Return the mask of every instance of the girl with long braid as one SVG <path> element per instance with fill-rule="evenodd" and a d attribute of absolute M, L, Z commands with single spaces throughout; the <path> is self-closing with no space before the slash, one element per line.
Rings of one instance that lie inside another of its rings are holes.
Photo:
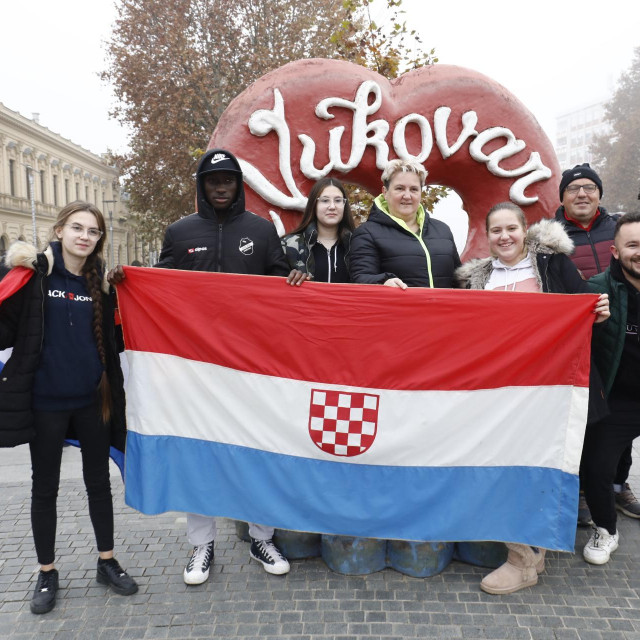
<path fill-rule="evenodd" d="M 117 594 L 130 595 L 138 590 L 136 583 L 120 566 L 113 556 L 113 510 L 109 474 L 109 454 L 111 445 L 123 453 L 126 433 L 124 414 L 124 394 L 119 360 L 113 303 L 105 280 L 102 253 L 105 237 L 105 222 L 100 210 L 90 203 L 78 201 L 66 206 L 59 214 L 52 231 L 51 242 L 42 254 L 25 242 L 15 243 L 7 252 L 6 265 L 12 269 L 1 284 L 5 292 L 12 282 L 28 279 L 0 305 L 0 349 L 12 346 L 13 351 L 0 376 L 0 445 L 9 447 L 29 441 L 32 465 L 31 519 L 37 557 L 41 566 L 31 604 L 32 613 L 46 613 L 54 607 L 58 588 L 58 572 L 55 566 L 56 506 L 63 444 L 66 437 L 79 440 L 90 515 L 98 548 L 97 581 L 111 587 Z"/>

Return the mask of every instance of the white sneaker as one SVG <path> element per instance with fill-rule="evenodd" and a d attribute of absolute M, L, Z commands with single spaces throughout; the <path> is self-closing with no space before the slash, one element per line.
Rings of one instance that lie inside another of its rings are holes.
<path fill-rule="evenodd" d="M 250 557 L 262 564 L 266 572 L 276 575 L 282 575 L 290 572 L 290 564 L 275 545 L 271 539 L 267 540 L 257 540 L 252 538 L 252 542 L 250 550 Z"/>
<path fill-rule="evenodd" d="M 618 547 L 619 539 L 619 535 L 617 531 L 612 536 L 605 528 L 594 526 L 591 537 L 583 550 L 583 556 L 586 561 L 592 564 L 600 565 L 605 564 L 609 561 L 611 553 L 615 551 Z"/>
<path fill-rule="evenodd" d="M 208 579 L 214 554 L 212 542 L 202 545 L 198 545 L 194 547 L 192 554 L 184 570 L 183 575 L 184 582 L 189 585 L 198 585 L 203 583 Z"/>

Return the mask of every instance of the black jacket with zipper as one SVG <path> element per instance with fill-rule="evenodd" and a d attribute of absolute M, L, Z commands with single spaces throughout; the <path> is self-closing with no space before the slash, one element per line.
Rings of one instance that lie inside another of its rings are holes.
<path fill-rule="evenodd" d="M 613 243 L 615 229 L 619 215 L 610 215 L 604 207 L 598 207 L 599 212 L 588 231 L 566 217 L 564 205 L 556 211 L 555 218 L 563 227 L 569 237 L 573 241 L 575 248 L 571 256 L 572 261 L 581 272 L 586 279 L 605 270 L 609 264 L 611 256 L 610 248 Z"/>
<path fill-rule="evenodd" d="M 312 278 L 316 278 L 316 268 L 314 252 L 317 242 L 318 235 L 316 223 L 312 222 L 307 226 L 303 232 L 288 234 L 281 239 L 282 245 L 290 268 L 300 270 L 301 272 L 309 274 Z M 348 271 L 349 262 L 350 244 L 352 233 L 349 229 L 344 229 L 340 235 L 338 242 L 332 249 L 332 254 L 335 258 L 335 252 L 343 256 L 344 267 Z M 342 249 L 338 253 L 338 246 Z M 334 273 L 338 268 L 334 267 Z"/>
<path fill-rule="evenodd" d="M 212 149 L 205 154 L 200 162 L 196 181 L 198 212 L 187 216 L 170 225 L 166 231 L 159 260 L 155 267 L 214 272 L 261 275 L 287 276 L 290 272 L 274 224 L 245 209 L 245 197 L 241 170 L 237 159 L 228 152 L 224 152 L 236 163 L 238 174 L 238 190 L 236 199 L 222 218 L 217 215 L 215 209 L 205 198 L 202 170 L 220 149 Z"/>
<path fill-rule="evenodd" d="M 350 273 L 354 283 L 382 284 L 390 278 L 398 277 L 409 286 L 430 287 L 428 264 L 425 252 L 416 236 L 400 225 L 374 202 L 368 220 L 353 233 L 351 244 Z M 429 253 L 434 288 L 455 288 L 454 270 L 460 266 L 460 261 L 451 231 L 447 224 L 433 218 L 426 211 L 421 237 Z"/>

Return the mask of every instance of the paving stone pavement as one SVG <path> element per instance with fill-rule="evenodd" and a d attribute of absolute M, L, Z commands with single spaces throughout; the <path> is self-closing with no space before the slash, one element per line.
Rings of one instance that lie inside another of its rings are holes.
<path fill-rule="evenodd" d="M 174 513 L 149 518 L 124 505 L 122 484 L 116 470 L 112 475 L 116 529 L 116 556 L 140 585 L 138 594 L 128 597 L 117 596 L 95 582 L 96 555 L 77 452 L 64 450 L 63 475 L 58 505 L 57 566 L 60 571 L 60 589 L 56 608 L 47 615 L 33 616 L 28 607 L 37 567 L 31 535 L 29 509 L 30 477 L 27 447 L 0 451 L 0 638 L 4 640 L 41 640 L 210 639 L 255 639 L 342 640 L 419 638 L 521 640 L 640 640 L 640 521 L 620 517 L 621 546 L 608 565 L 598 567 L 586 564 L 579 554 L 549 553 L 546 570 L 537 586 L 508 596 L 489 596 L 478 589 L 485 570 L 454 561 L 441 575 L 426 579 L 413 579 L 389 569 L 367 576 L 351 577 L 332 573 L 320 559 L 294 561 L 288 576 L 270 576 L 249 559 L 249 545 L 237 539 L 232 522 L 221 519 L 211 579 L 204 585 L 189 588 L 182 582 L 182 571 L 191 549 L 185 537 L 185 517 Z M 640 452 L 636 447 L 631 485 L 640 494 Z M 588 537 L 588 530 L 578 529 L 576 547 L 580 551 Z"/>

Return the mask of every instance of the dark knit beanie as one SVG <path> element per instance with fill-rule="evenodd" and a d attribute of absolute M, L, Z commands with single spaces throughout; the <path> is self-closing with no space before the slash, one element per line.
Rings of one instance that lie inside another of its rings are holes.
<path fill-rule="evenodd" d="M 590 167 L 589 163 L 585 163 L 576 166 L 563 172 L 559 188 L 560 203 L 563 199 L 563 193 L 568 185 L 575 180 L 583 178 L 592 180 L 597 185 L 601 199 L 603 195 L 603 189 L 602 182 L 595 170 Z"/>

